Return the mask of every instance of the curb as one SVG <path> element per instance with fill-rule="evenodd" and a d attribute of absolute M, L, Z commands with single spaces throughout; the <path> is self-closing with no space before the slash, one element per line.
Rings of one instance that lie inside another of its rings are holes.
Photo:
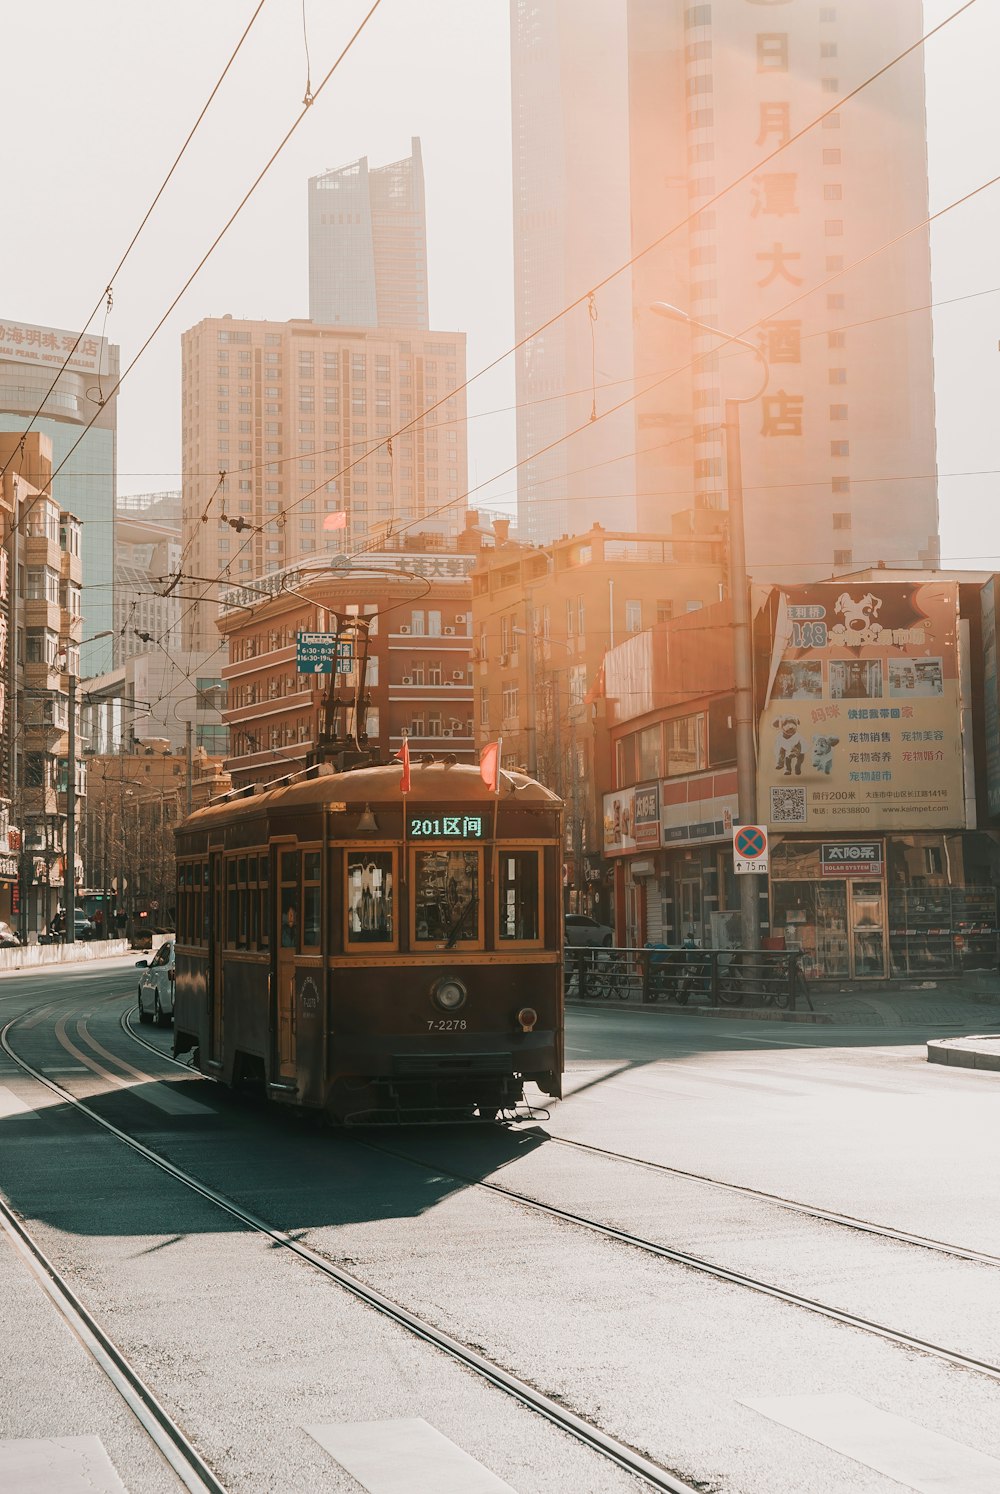
<path fill-rule="evenodd" d="M 648 1014 L 655 1011 L 664 1015 L 691 1016 L 701 1016 L 716 1019 L 747 1020 L 834 1025 L 834 1018 L 828 1014 L 815 1012 L 793 1012 L 770 1008 L 755 1008 L 684 1006 L 671 1003 L 649 1003 L 589 1001 L 566 999 L 564 1005 L 575 1010 L 594 1010 Z"/>
<path fill-rule="evenodd" d="M 1000 1071 L 1000 1036 L 987 1035 L 927 1041 L 927 1061 L 953 1067 L 959 1067 L 987 1071 Z"/>

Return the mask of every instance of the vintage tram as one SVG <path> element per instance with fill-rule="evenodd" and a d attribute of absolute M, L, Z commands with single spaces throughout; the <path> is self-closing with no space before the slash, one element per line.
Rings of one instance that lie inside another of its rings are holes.
<path fill-rule="evenodd" d="M 525 775 L 503 772 L 495 794 L 475 767 L 447 759 L 413 762 L 408 793 L 402 794 L 400 764 L 334 770 L 323 764 L 282 785 L 238 791 L 192 814 L 177 830 L 178 883 L 174 1051 L 230 1087 L 255 1089 L 274 1101 L 321 1112 L 340 1123 L 495 1118 L 514 1111 L 530 1079 L 548 1096 L 560 1096 L 563 1061 L 561 870 L 561 801 Z"/>

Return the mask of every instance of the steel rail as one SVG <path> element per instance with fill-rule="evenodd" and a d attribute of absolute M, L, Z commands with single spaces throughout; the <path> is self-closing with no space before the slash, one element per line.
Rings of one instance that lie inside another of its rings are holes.
<path fill-rule="evenodd" d="M 7 1202 L 0 1197 L 0 1227 L 66 1324 L 121 1396 L 132 1413 L 190 1494 L 227 1494 L 227 1490 L 125 1356 L 102 1329 L 96 1319 L 83 1304 Z"/>
<path fill-rule="evenodd" d="M 513 1190 L 435 1163 L 429 1163 L 398 1150 L 351 1135 L 350 1140 L 356 1145 L 403 1161 L 464 1184 L 500 1195 L 521 1206 L 695 1271 L 801 1309 L 841 1325 L 859 1330 L 896 1345 L 923 1353 L 957 1367 L 975 1372 L 1000 1382 L 1000 1366 L 961 1353 L 800 1294 L 677 1249 L 653 1241 L 551 1204 L 545 1203 Z"/>
<path fill-rule="evenodd" d="M 590 1153 L 637 1167 L 664 1173 L 682 1180 L 740 1195 L 821 1221 L 889 1240 L 991 1267 L 1000 1267 L 1000 1255 L 970 1248 L 830 1210 L 742 1184 L 726 1181 L 670 1165 L 617 1152 L 593 1144 L 546 1134 L 549 1142 Z"/>
<path fill-rule="evenodd" d="M 11 1047 L 10 1032 L 20 1018 L 11 1019 L 0 1031 L 0 1047 L 19 1068 L 83 1114 L 152 1165 L 241 1224 L 286 1249 L 328 1278 L 356 1299 L 473 1372 L 498 1389 L 662 1494 L 697 1494 L 697 1489 L 490 1360 L 487 1356 L 443 1332 L 280 1229 L 273 1226 L 120 1129 L 24 1059 Z"/>
<path fill-rule="evenodd" d="M 446 1169 L 377 1143 L 364 1141 L 352 1133 L 349 1139 L 356 1144 L 450 1176 L 457 1180 L 503 1194 L 515 1201 L 581 1226 L 607 1235 L 629 1245 L 700 1270 L 709 1270 L 739 1284 L 773 1295 L 784 1295 L 789 1300 L 870 1332 L 878 1330 L 924 1352 L 948 1355 L 952 1352 L 873 1323 L 765 1283 L 755 1281 L 701 1259 L 533 1199 L 512 1190 Z M 830 1223 L 880 1238 L 994 1268 L 1000 1267 L 1000 1256 L 982 1252 L 848 1216 L 738 1184 L 729 1183 L 672 1166 L 622 1154 L 595 1145 L 547 1135 L 548 1141 L 725 1191 L 733 1192 L 795 1212 L 823 1223 Z M 148 1050 L 188 1071 L 192 1071 L 135 1032 L 124 1012 L 120 1023 L 125 1031 Z M 960 1355 L 952 1361 L 1000 1378 L 1000 1368 Z"/>

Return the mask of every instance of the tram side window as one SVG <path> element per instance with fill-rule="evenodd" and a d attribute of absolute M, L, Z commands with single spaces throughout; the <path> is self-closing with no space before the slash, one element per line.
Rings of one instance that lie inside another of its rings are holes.
<path fill-rule="evenodd" d="M 239 899 L 238 904 L 238 923 L 236 933 L 236 948 L 244 952 L 250 948 L 249 937 L 249 928 L 250 916 L 249 912 L 250 896 L 248 882 L 248 858 L 244 856 L 239 858 L 237 865 L 237 875 Z"/>
<path fill-rule="evenodd" d="M 258 945 L 259 949 L 267 949 L 270 944 L 270 908 L 269 885 L 269 859 L 266 853 L 258 857 L 259 911 L 259 924 Z"/>
<path fill-rule="evenodd" d="M 498 918 L 497 930 L 499 940 L 532 943 L 540 940 L 539 853 L 534 850 L 505 850 L 501 848 L 499 853 Z"/>
<path fill-rule="evenodd" d="M 303 949 L 318 949 L 321 942 L 321 853 L 317 851 L 302 852 L 303 886 L 302 890 L 303 898 L 302 945 Z"/>
<path fill-rule="evenodd" d="M 299 902 L 298 853 L 283 851 L 280 857 L 280 943 L 283 948 L 298 949 L 299 943 L 300 909 Z"/>
<path fill-rule="evenodd" d="M 210 875 L 209 864 L 206 860 L 201 867 L 201 890 L 200 894 L 202 941 L 207 944 L 210 938 L 211 908 L 210 883 Z"/>
<path fill-rule="evenodd" d="M 358 944 L 393 944 L 395 939 L 394 896 L 394 860 L 392 852 L 367 849 L 346 852 L 346 903 L 345 942 L 348 947 Z"/>
<path fill-rule="evenodd" d="M 227 891 L 225 945 L 229 948 L 235 948 L 237 944 L 237 936 L 239 917 L 239 891 L 237 883 L 237 864 L 235 859 L 231 859 L 226 864 L 226 883 Z"/>
<path fill-rule="evenodd" d="M 479 944 L 481 915 L 479 889 L 480 873 L 480 855 L 478 851 L 447 849 L 414 852 L 413 905 L 413 943 L 443 943 L 449 946 Z"/>

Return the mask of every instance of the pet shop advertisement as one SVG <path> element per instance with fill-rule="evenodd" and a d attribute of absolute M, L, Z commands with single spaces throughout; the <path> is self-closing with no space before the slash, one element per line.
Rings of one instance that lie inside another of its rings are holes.
<path fill-rule="evenodd" d="M 867 585 L 828 583 L 785 590 L 780 597 L 765 708 L 759 724 L 758 773 L 759 814 L 773 829 L 829 830 L 959 828 L 965 824 L 958 650 L 958 589 L 953 582 L 919 584 L 889 581 Z"/>

